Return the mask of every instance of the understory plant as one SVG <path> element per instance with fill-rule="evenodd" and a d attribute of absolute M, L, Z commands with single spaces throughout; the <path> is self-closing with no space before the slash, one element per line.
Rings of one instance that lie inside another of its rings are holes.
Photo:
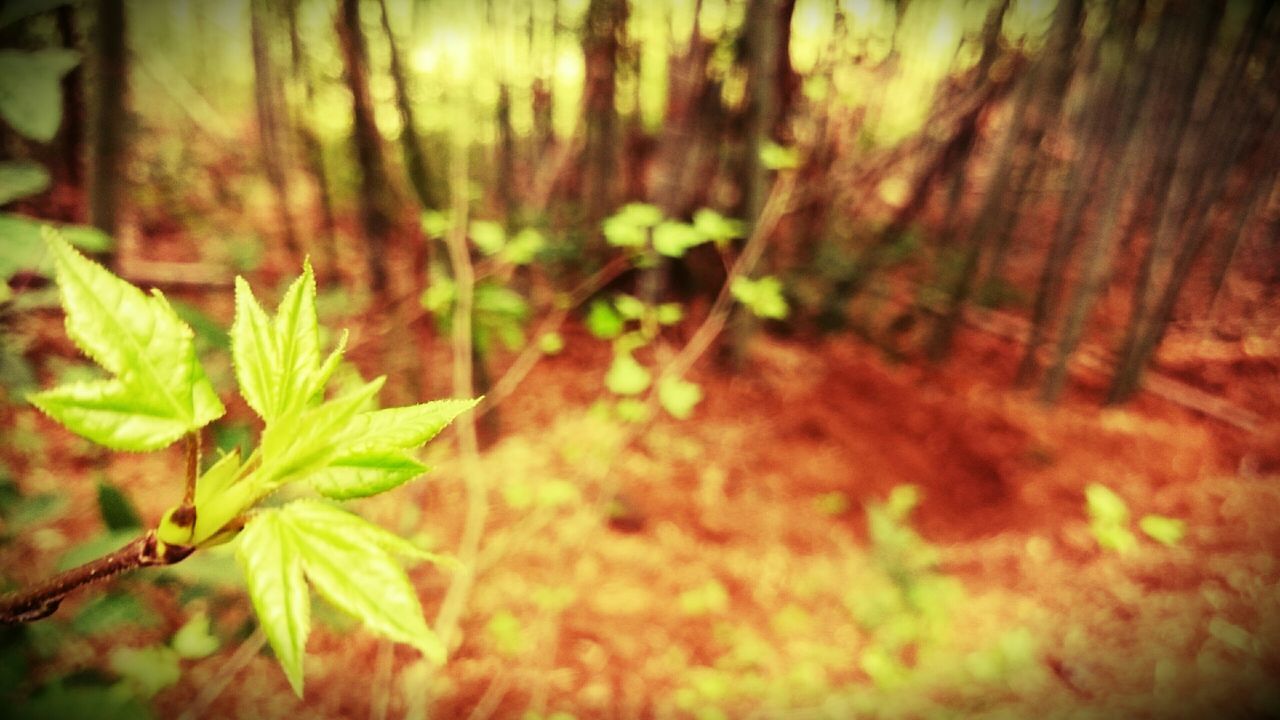
<path fill-rule="evenodd" d="M 469 399 L 445 400 L 388 409 L 375 409 L 382 377 L 331 397 L 325 388 L 344 355 L 347 333 L 327 355 L 321 352 L 314 277 L 309 262 L 284 294 L 274 315 L 266 313 L 243 278 L 235 279 L 235 316 L 229 335 L 236 380 L 245 401 L 264 423 L 256 449 L 243 459 L 238 449 L 224 454 L 201 473 L 201 430 L 226 412 L 196 355 L 193 332 L 158 290 L 146 294 L 79 254 L 55 231 L 46 231 L 70 339 L 111 377 L 73 382 L 30 395 L 29 400 L 49 417 L 84 438 L 116 451 L 147 452 L 186 442 L 185 485 L 181 499 L 151 528 L 122 548 L 28 588 L 0 597 L 0 622 L 30 622 L 52 614 L 67 595 L 82 586 L 135 568 L 176 564 L 200 550 L 231 541 L 259 622 L 295 693 L 303 693 L 303 658 L 311 624 L 310 589 L 378 635 L 414 646 L 432 661 L 442 662 L 446 651 L 425 621 L 420 602 L 398 558 L 437 561 L 441 559 L 340 507 L 341 501 L 378 495 L 412 480 L 428 470 L 411 454 L 478 401 Z"/>

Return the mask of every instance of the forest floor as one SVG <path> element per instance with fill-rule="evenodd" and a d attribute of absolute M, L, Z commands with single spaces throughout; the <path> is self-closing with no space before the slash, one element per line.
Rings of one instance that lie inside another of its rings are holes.
<path fill-rule="evenodd" d="M 109 648 L 165 640 L 197 607 L 208 610 L 224 648 L 204 660 L 186 662 L 181 678 L 154 697 L 156 716 L 176 717 L 196 705 L 202 717 L 671 718 L 1032 717 L 1280 717 L 1280 471 L 1274 437 L 1267 441 L 1146 393 L 1123 409 L 1098 409 L 1099 390 L 1084 377 L 1055 409 L 1008 387 L 1021 347 L 1006 339 L 966 330 L 954 358 L 938 367 L 887 361 L 881 351 L 849 338 L 804 341 L 760 335 L 744 372 L 730 374 L 705 361 L 692 371 L 706 397 L 687 421 L 661 417 L 636 438 L 599 405 L 609 348 L 573 326 L 562 354 L 546 358 L 499 409 L 501 433 L 479 457 L 490 506 L 475 587 L 461 619 L 461 640 L 444 668 L 432 669 L 410 649 L 377 640 L 331 614 L 320 613 L 308 649 L 306 699 L 296 700 L 269 652 L 237 652 L 252 626 L 242 592 L 194 594 L 130 579 L 159 613 L 159 622 L 71 642 L 30 671 L 35 677 L 100 667 Z M 49 526 L 0 549 L 8 575 L 36 579 L 70 546 L 101 534 L 93 478 L 98 472 L 129 493 L 143 518 L 152 520 L 176 498 L 176 453 L 103 457 L 26 409 L 8 417 L 13 436 L 4 453 L 23 493 L 61 492 L 67 506 Z M 358 507 L 366 516 L 446 552 L 457 545 L 466 511 L 465 471 L 452 441 L 429 446 L 430 476 Z M 1280 417 L 1278 348 L 1251 354 L 1240 340 L 1218 360 L 1186 351 L 1193 340 L 1173 338 L 1166 372 L 1247 406 L 1262 417 Z M 1086 507 L 1086 488 L 1098 482 L 1122 497 L 1136 544 L 1125 553 L 1102 548 Z M 450 580 L 447 571 L 425 565 L 411 571 L 431 618 Z M 1185 520 L 1185 538 L 1166 546 L 1138 529 L 1146 514 Z M 39 353 L 74 355 L 49 322 Z M 50 623 L 65 623 L 91 600 L 77 596 Z M 437 371 L 427 390 L 447 395 L 447 371 Z M 426 367 L 446 368 L 446 351 L 438 341 Z M 358 337 L 353 358 L 369 375 L 378 359 L 360 356 Z"/>

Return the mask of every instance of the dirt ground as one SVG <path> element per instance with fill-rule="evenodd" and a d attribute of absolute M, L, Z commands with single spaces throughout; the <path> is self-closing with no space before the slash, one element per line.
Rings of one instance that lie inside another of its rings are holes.
<path fill-rule="evenodd" d="M 130 581 L 159 611 L 159 623 L 83 644 L 33 672 L 57 673 L 95 666 L 110 646 L 165 640 L 196 607 L 208 609 L 225 644 L 216 655 L 186 664 L 181 679 L 155 697 L 155 716 L 337 718 L 534 718 L 1267 717 L 1280 716 L 1280 521 L 1275 438 L 1250 434 L 1148 394 L 1124 409 L 1097 409 L 1098 388 L 1082 376 L 1060 407 L 1045 409 L 1029 394 L 1008 389 L 1020 348 L 1007 340 L 967 330 L 954 360 L 938 367 L 887 361 L 880 351 L 851 339 L 803 340 L 760 336 L 744 373 L 729 374 L 704 361 L 692 373 L 706 395 L 690 420 L 660 419 L 636 438 L 599 403 L 609 349 L 580 328 L 570 327 L 564 352 L 543 361 L 500 409 L 501 436 L 483 452 L 479 469 L 490 505 L 476 582 L 449 663 L 438 670 L 320 610 L 309 647 L 306 699 L 297 701 L 268 651 L 253 652 L 247 600 L 237 590 L 189 603 L 171 588 Z M 42 460 L 9 458 L 24 492 L 63 488 L 69 505 L 44 538 L 20 539 L 4 548 L 6 566 L 27 581 L 50 569 L 57 551 L 100 532 L 91 476 L 99 470 L 130 493 L 144 519 L 156 518 L 173 500 L 177 454 L 103 457 L 24 409 L 7 418 L 12 431 L 42 437 Z M 1280 416 L 1279 353 L 1228 340 L 1209 346 L 1187 335 L 1167 342 L 1161 371 L 1272 418 Z M 451 435 L 429 447 L 430 476 L 358 508 L 369 517 L 445 552 L 456 546 L 467 504 L 463 473 Z M 1138 544 L 1126 554 L 1102 549 L 1090 527 L 1084 489 L 1097 482 L 1124 499 Z M 1140 532 L 1137 520 L 1150 513 L 1186 521 L 1186 537 L 1169 547 Z M 429 617 L 434 617 L 450 576 L 427 565 L 412 570 Z M 916 489 L 919 504 L 881 522 L 908 485 Z M 42 354 L 72 355 L 51 331 Z M 446 392 L 446 371 L 425 382 L 433 396 Z M 437 342 L 429 367 L 448 367 Z M 372 375 L 357 336 L 353 356 Z M 58 615 L 75 615 L 77 597 Z"/>

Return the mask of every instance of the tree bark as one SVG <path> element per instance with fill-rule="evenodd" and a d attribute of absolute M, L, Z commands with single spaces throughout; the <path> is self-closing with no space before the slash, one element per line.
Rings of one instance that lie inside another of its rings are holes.
<path fill-rule="evenodd" d="M 583 152 L 584 212 L 590 246 L 597 246 L 601 237 L 600 223 L 616 203 L 615 170 L 617 166 L 618 120 L 615 102 L 617 56 L 619 49 L 619 35 L 626 22 L 626 0 L 589 0 L 582 42 L 586 66 L 584 94 L 585 144 Z"/>
<path fill-rule="evenodd" d="M 84 151 L 85 135 L 84 111 L 85 107 L 84 93 L 83 66 L 78 65 L 63 77 L 61 82 L 63 115 L 62 124 L 59 132 L 62 161 L 59 168 L 62 180 L 65 184 L 78 190 L 82 188 L 84 175 L 81 163 Z M 74 50 L 78 48 L 75 8 L 71 5 L 60 5 L 56 11 L 56 22 L 63 47 Z"/>
<path fill-rule="evenodd" d="M 304 161 L 316 185 L 321 221 L 321 240 L 316 244 L 321 254 L 318 271 L 323 279 L 331 279 L 337 275 L 337 262 L 335 242 L 336 228 L 332 199 L 321 141 L 310 123 L 308 112 L 314 103 L 314 88 L 298 29 L 297 16 L 299 0 L 291 0 L 286 11 L 290 41 L 291 69 L 295 83 L 304 90 L 301 100 L 303 111 L 296 111 L 293 123 L 296 130 Z"/>
<path fill-rule="evenodd" d="M 1103 194 L 1104 206 L 1093 231 L 1086 240 L 1080 277 L 1073 291 L 1058 339 L 1054 360 L 1042 383 L 1040 398 L 1047 403 L 1056 402 L 1065 384 L 1068 361 L 1081 340 L 1086 322 L 1111 266 L 1114 250 L 1122 228 L 1121 208 L 1127 189 L 1134 178 L 1139 160 L 1153 149 L 1135 137 L 1137 125 L 1134 115 L 1140 114 L 1147 123 L 1160 121 L 1152 112 L 1153 106 L 1148 102 L 1153 78 L 1173 72 L 1180 63 L 1178 58 L 1161 53 L 1158 48 L 1169 47 L 1179 29 L 1179 18 L 1167 8 L 1161 19 L 1155 44 L 1147 54 L 1148 62 L 1136 63 L 1126 70 L 1121 97 L 1130 99 L 1122 102 L 1133 112 L 1123 114 L 1112 135 L 1107 154 L 1120 157 Z"/>
<path fill-rule="evenodd" d="M 290 211 L 288 178 L 286 168 L 286 147 L 282 140 L 282 102 L 283 88 L 276 73 L 268 38 L 269 8 L 264 0 L 250 0 L 251 45 L 254 74 L 254 91 L 262 166 L 276 196 L 277 206 L 284 245 L 291 265 L 299 265 L 302 253 L 294 227 Z"/>
<path fill-rule="evenodd" d="M 360 218 L 367 249 L 367 259 L 370 287 L 377 294 L 385 293 L 388 285 L 386 251 L 394 221 L 390 182 L 383 157 L 382 140 L 375 123 L 373 105 L 368 82 L 368 56 L 359 11 L 359 0 L 340 0 L 336 28 L 347 80 L 352 96 L 353 126 L 353 140 L 359 173 Z"/>
<path fill-rule="evenodd" d="M 965 244 L 960 270 L 949 298 L 946 313 L 935 326 L 927 344 L 927 356 L 933 361 L 939 360 L 949 352 L 960 316 L 976 283 L 976 273 L 985 245 L 992 244 L 997 258 L 1002 253 L 1015 224 L 1041 141 L 1050 124 L 1057 121 L 1063 97 L 1071 77 L 1072 59 L 1080 34 L 1083 0 L 1061 0 L 1055 14 L 1050 41 L 1019 92 L 1010 126 L 1005 138 L 985 194 L 982 208 Z"/>
<path fill-rule="evenodd" d="M 391 27 L 385 0 L 379 0 L 380 16 L 383 30 L 389 44 L 390 56 L 389 72 L 395 86 L 395 100 L 402 126 L 400 141 L 403 160 L 410 184 L 421 207 L 431 208 L 440 207 L 442 199 L 431 183 L 428 161 L 417 126 L 417 120 L 412 101 L 412 90 L 409 79 L 404 69 L 400 48 Z"/>
<path fill-rule="evenodd" d="M 97 85 L 93 100 L 93 143 L 91 147 L 89 197 L 89 223 L 112 237 L 118 237 L 120 226 L 120 209 L 127 185 L 127 177 L 123 170 L 127 150 L 126 123 L 128 84 L 128 68 L 125 42 L 126 20 L 124 0 L 99 0 L 97 7 L 97 22 L 94 30 L 92 48 Z"/>

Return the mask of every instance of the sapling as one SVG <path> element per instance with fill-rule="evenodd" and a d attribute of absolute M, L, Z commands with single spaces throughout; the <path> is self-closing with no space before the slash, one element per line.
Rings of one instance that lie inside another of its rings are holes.
<path fill-rule="evenodd" d="M 111 376 L 107 379 L 69 383 L 31 395 L 29 400 L 49 417 L 83 437 L 117 451 L 138 452 L 160 450 L 180 440 L 185 442 L 185 489 L 179 502 L 165 512 L 157 525 L 121 549 L 25 589 L 0 597 L 0 623 L 30 622 L 52 614 L 67 595 L 85 585 L 137 568 L 174 564 L 203 549 L 232 540 L 259 621 L 296 694 L 303 694 L 303 654 L 310 629 L 310 588 L 378 634 L 414 646 L 432 660 L 442 663 L 446 650 L 426 623 L 417 596 L 396 557 L 440 561 L 437 557 L 339 507 L 335 502 L 380 494 L 412 480 L 428 470 L 410 454 L 478 401 L 469 399 L 445 400 L 389 409 L 366 409 L 384 382 L 381 377 L 335 397 L 326 397 L 326 385 L 343 357 L 347 334 L 328 355 L 321 354 L 314 276 L 309 262 L 285 293 L 273 317 L 263 310 L 243 277 L 235 280 L 235 318 L 230 330 L 232 358 L 241 396 L 264 423 L 258 447 L 243 460 L 238 449 L 222 456 L 201 473 L 201 430 L 226 412 L 196 356 L 192 332 L 157 289 L 148 295 L 78 253 L 56 232 L 46 231 L 70 339 Z"/>

